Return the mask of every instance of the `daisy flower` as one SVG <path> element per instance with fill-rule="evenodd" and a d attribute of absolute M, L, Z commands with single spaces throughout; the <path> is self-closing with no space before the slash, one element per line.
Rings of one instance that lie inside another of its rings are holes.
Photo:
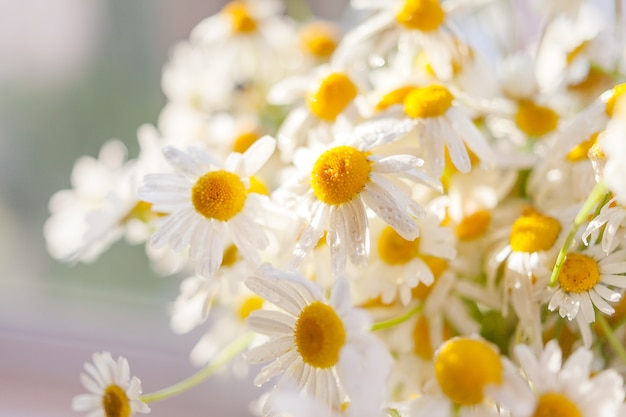
<path fill-rule="evenodd" d="M 338 410 L 345 401 L 362 397 L 381 398 L 382 388 L 391 364 L 391 357 L 381 341 L 370 333 L 370 320 L 365 312 L 352 307 L 348 285 L 345 279 L 339 278 L 331 292 L 330 301 L 325 298 L 321 287 L 298 274 L 279 271 L 266 265 L 260 268 L 257 275 L 248 278 L 245 283 L 250 289 L 283 311 L 261 309 L 252 312 L 248 319 L 248 325 L 253 331 L 270 337 L 269 341 L 248 351 L 247 356 L 251 363 L 272 362 L 261 370 L 253 382 L 259 386 L 275 376 L 282 375 L 278 383 L 278 390 L 291 380 L 305 393 L 323 404 L 325 408 Z"/>
<path fill-rule="evenodd" d="M 231 153 L 226 160 L 223 168 L 207 154 L 197 149 L 186 153 L 172 147 L 163 148 L 164 155 L 176 172 L 172 174 L 150 174 L 145 177 L 143 186 L 139 188 L 138 194 L 140 198 L 153 204 L 153 210 L 170 214 L 162 219 L 150 241 L 154 247 L 169 246 L 177 252 L 189 246 L 189 256 L 196 266 L 199 275 L 212 276 L 222 263 L 225 237 L 231 239 L 247 261 L 253 264 L 261 262 L 258 252 L 268 246 L 269 240 L 259 222 L 265 208 L 261 194 L 249 192 L 250 176 L 260 169 L 274 151 L 275 141 L 268 136 L 256 141 L 245 153 Z"/>
<path fill-rule="evenodd" d="M 348 259 L 355 265 L 361 265 L 366 262 L 370 252 L 367 207 L 403 237 L 408 240 L 414 240 L 420 233 L 414 217 L 422 215 L 422 209 L 400 183 L 387 178 L 388 174 L 404 177 L 437 188 L 436 183 L 418 169 L 421 164 L 420 159 L 410 155 L 396 155 L 381 157 L 372 153 L 372 149 L 404 135 L 412 126 L 411 122 L 399 122 L 388 118 L 362 123 L 349 134 L 338 138 L 328 147 L 302 149 L 296 160 L 296 164 L 300 172 L 287 187 L 294 190 L 294 201 L 300 202 L 307 224 L 294 250 L 293 266 L 297 266 L 306 255 L 315 247 L 327 228 L 326 240 L 331 252 L 332 270 L 337 273 L 344 269 Z"/>
<path fill-rule="evenodd" d="M 430 84 L 425 86 L 404 90 L 403 94 L 397 96 L 403 106 L 393 106 L 385 113 L 385 117 L 396 117 L 404 121 L 411 121 L 415 127 L 407 138 L 416 139 L 416 144 L 420 149 L 418 155 L 424 159 L 427 170 L 436 178 L 441 178 L 445 165 L 445 152 L 446 148 L 454 166 L 462 173 L 468 173 L 472 167 L 468 150 L 472 151 L 481 162 L 495 163 L 495 155 L 487 141 L 462 108 L 450 90 L 441 84 Z"/>
<path fill-rule="evenodd" d="M 434 359 L 435 377 L 425 389 L 425 393 L 412 404 L 411 417 L 424 417 L 429 416 L 446 417 L 455 415 L 454 408 L 484 410 L 487 415 L 494 402 L 499 407 L 526 411 L 528 407 L 524 401 L 530 394 L 525 382 L 519 375 L 516 368 L 488 342 L 478 337 L 455 337 L 443 343 L 436 353 Z"/>
<path fill-rule="evenodd" d="M 607 302 L 618 302 L 621 298 L 621 294 L 612 288 L 618 288 L 623 290 L 626 286 L 626 278 L 622 275 L 626 273 L 626 250 L 620 250 L 606 256 L 599 246 L 592 246 L 581 252 L 570 252 L 565 259 L 563 266 L 558 277 L 558 286 L 550 299 L 548 307 L 550 311 L 558 310 L 561 317 L 566 317 L 570 320 L 576 319 L 581 329 L 586 347 L 590 345 L 590 331 L 587 325 L 595 321 L 595 307 L 604 314 L 611 315 L 616 310 Z"/>
<path fill-rule="evenodd" d="M 622 415 L 620 411 L 625 397 L 622 377 L 613 368 L 596 372 L 592 367 L 594 356 L 592 352 L 582 347 L 578 348 L 563 364 L 561 350 L 556 340 L 550 340 L 538 356 L 527 345 L 516 345 L 514 351 L 523 372 L 531 387 L 533 395 L 530 400 L 531 409 L 524 413 L 513 413 L 513 417 L 544 416 L 593 417 L 616 417 Z"/>
<path fill-rule="evenodd" d="M 89 393 L 75 396 L 72 401 L 73 411 L 88 412 L 87 417 L 129 417 L 135 413 L 147 413 L 151 410 L 145 403 L 140 400 L 141 388 L 141 381 L 135 376 L 131 377 L 128 362 L 125 358 L 119 357 L 116 362 L 108 352 L 93 353 L 93 363 L 85 363 L 84 368 L 86 373 L 81 374 L 81 381 Z"/>

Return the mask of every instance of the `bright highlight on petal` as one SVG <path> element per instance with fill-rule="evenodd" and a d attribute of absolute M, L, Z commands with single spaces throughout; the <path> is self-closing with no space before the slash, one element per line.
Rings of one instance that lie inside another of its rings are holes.
<path fill-rule="evenodd" d="M 222 221 L 226 221 L 232 218 L 243 209 L 246 198 L 246 189 L 240 178 L 236 174 L 223 170 L 209 172 L 198 179 L 192 188 L 191 197 L 193 205 L 197 212 L 208 218 Z"/>
<path fill-rule="evenodd" d="M 128 417 L 131 415 L 131 411 L 128 398 L 124 390 L 117 385 L 108 385 L 106 388 L 102 397 L 102 407 L 106 417 Z"/>
<path fill-rule="evenodd" d="M 553 246 L 561 231 L 561 225 L 558 220 L 551 217 L 545 216 L 535 211 L 529 210 L 516 220 L 513 224 L 510 239 L 510 243 L 513 251 L 518 252 L 529 252 L 529 253 L 548 250 Z"/>
<path fill-rule="evenodd" d="M 404 109 L 406 114 L 413 118 L 430 118 L 442 116 L 451 107 L 454 97 L 446 87 L 439 85 L 431 85 L 426 87 L 417 88 L 406 95 L 404 102 Z"/>
<path fill-rule="evenodd" d="M 362 191 L 370 179 L 371 164 L 367 158 L 367 154 L 351 146 L 340 146 L 329 149 L 318 158 L 313 167 L 311 177 L 311 185 L 314 193 L 318 199 L 327 204 L 334 205 L 342 204 L 350 201 Z"/>
<path fill-rule="evenodd" d="M 306 98 L 310 111 L 319 118 L 326 121 L 333 122 L 336 118 L 348 105 L 357 95 L 357 87 L 345 73 L 336 72 L 329 75 L 321 81 L 318 89 L 309 93 Z"/>
<path fill-rule="evenodd" d="M 384 262 L 390 265 L 400 265 L 408 262 L 418 256 L 420 241 L 419 237 L 411 241 L 405 239 L 396 232 L 396 230 L 389 226 L 387 226 L 380 235 L 377 246 L 378 248 L 379 255 Z"/>
<path fill-rule="evenodd" d="M 548 392 L 543 394 L 539 397 L 537 406 L 532 416 L 533 417 L 582 417 L 582 414 L 578 407 L 568 398 L 563 394 L 552 392 Z"/>
<path fill-rule="evenodd" d="M 568 292 L 581 293 L 591 290 L 595 285 L 599 283 L 601 279 L 599 267 L 595 259 L 589 256 L 576 253 L 568 254 L 564 263 L 558 279 L 561 287 Z"/>
<path fill-rule="evenodd" d="M 408 29 L 420 30 L 426 32 L 438 29 L 444 20 L 445 14 L 440 5 L 438 0 L 406 0 L 403 5 L 402 9 L 396 14 L 396 21 Z"/>
<path fill-rule="evenodd" d="M 531 101 L 522 101 L 519 105 L 518 110 L 515 117 L 515 121 L 520 130 L 531 136 L 542 136 L 556 130 L 558 122 L 558 115 L 549 107 L 538 105 Z"/>
<path fill-rule="evenodd" d="M 305 363 L 316 368 L 328 368 L 334 366 L 339 360 L 339 353 L 346 340 L 346 334 L 344 326 L 342 322 L 335 311 L 331 306 L 319 301 L 315 301 L 304 308 L 301 312 L 297 319 L 294 332 L 294 338 L 297 349 Z"/>
<path fill-rule="evenodd" d="M 230 18 L 232 30 L 236 33 L 248 33 L 255 32 L 257 29 L 256 21 L 251 17 L 245 4 L 239 1 L 233 1 L 225 6 L 221 11 L 224 13 Z"/>
<path fill-rule="evenodd" d="M 454 402 L 461 405 L 470 405 L 477 404 L 483 401 L 485 387 L 489 384 L 501 385 L 503 376 L 503 366 L 498 353 L 485 342 L 478 340 L 466 338 L 457 338 L 446 342 L 440 350 L 435 361 L 435 369 L 436 377 L 443 392 Z"/>

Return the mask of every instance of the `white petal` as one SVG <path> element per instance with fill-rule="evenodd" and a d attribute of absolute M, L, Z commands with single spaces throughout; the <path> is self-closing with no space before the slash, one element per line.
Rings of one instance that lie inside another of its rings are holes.
<path fill-rule="evenodd" d="M 250 329 L 255 332 L 269 336 L 275 336 L 293 333 L 295 326 L 296 319 L 292 316 L 283 313 L 278 311 L 266 310 L 256 310 L 247 318 L 246 323 Z"/>
<path fill-rule="evenodd" d="M 390 143 L 404 136 L 413 130 L 415 126 L 415 122 L 411 119 L 407 118 L 398 120 L 398 119 L 387 118 L 370 121 L 360 124 L 354 128 L 354 139 L 360 144 L 359 149 L 364 150 L 368 150 L 374 147 Z"/>
<path fill-rule="evenodd" d="M 290 333 L 289 335 L 282 336 L 271 340 L 262 345 L 251 348 L 245 355 L 249 363 L 263 363 L 278 358 L 287 352 L 295 348 L 293 337 Z"/>
<path fill-rule="evenodd" d="M 266 162 L 267 162 L 274 152 L 276 147 L 276 139 L 268 135 L 265 135 L 256 141 L 247 149 L 243 155 L 243 159 L 242 176 L 251 176 L 261 169 Z"/>
<path fill-rule="evenodd" d="M 373 182 L 369 182 L 361 194 L 361 196 L 368 207 L 372 209 L 380 218 L 395 229 L 404 239 L 413 240 L 417 238 L 419 234 L 419 230 L 415 219 L 406 212 L 403 207 L 399 207 L 398 203 L 395 197 L 389 192 Z"/>

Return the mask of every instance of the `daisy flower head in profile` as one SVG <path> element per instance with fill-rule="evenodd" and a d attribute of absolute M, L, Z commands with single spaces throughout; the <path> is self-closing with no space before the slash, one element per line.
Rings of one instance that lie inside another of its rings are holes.
<path fill-rule="evenodd" d="M 524 413 L 512 413 L 513 417 L 549 416 L 560 417 L 617 417 L 623 415 L 624 390 L 622 377 L 613 369 L 607 369 L 599 372 L 592 368 L 594 358 L 593 353 L 584 347 L 578 347 L 563 364 L 561 348 L 556 340 L 550 340 L 538 354 L 526 345 L 518 345 L 514 347 L 514 352 L 524 374 L 532 389 L 532 395 L 530 399 L 530 409 Z"/>
<path fill-rule="evenodd" d="M 140 399 L 141 389 L 141 381 L 135 376 L 131 377 L 128 361 L 121 356 L 115 361 L 109 352 L 103 352 L 93 354 L 93 363 L 85 363 L 84 368 L 86 373 L 81 374 L 81 381 L 89 393 L 75 396 L 72 401 L 72 407 L 74 411 L 88 412 L 87 417 L 129 417 L 136 413 L 148 413 L 151 409 Z"/>
<path fill-rule="evenodd" d="M 266 264 L 261 266 L 255 275 L 247 278 L 246 285 L 254 292 L 276 306 L 279 310 L 260 309 L 252 312 L 246 322 L 253 331 L 269 337 L 268 342 L 252 348 L 246 353 L 250 363 L 272 362 L 261 369 L 254 382 L 260 385 L 277 376 L 282 375 L 276 386 L 279 390 L 294 382 L 299 390 L 318 401 L 326 410 L 340 410 L 345 403 L 361 398 L 375 399 L 382 404 L 385 390 L 385 381 L 391 365 L 391 357 L 383 342 L 370 333 L 371 321 L 365 311 L 353 307 L 349 288 L 345 278 L 337 279 L 328 300 L 324 295 L 321 287 L 295 272 L 282 272 Z"/>
<path fill-rule="evenodd" d="M 612 315 L 616 310 L 609 304 L 621 300 L 623 290 L 626 286 L 626 261 L 626 250 L 622 249 L 614 252 L 607 256 L 597 244 L 582 251 L 568 253 L 558 277 L 558 285 L 550 300 L 548 307 L 551 311 L 558 310 L 561 317 L 566 317 L 570 320 L 576 319 L 581 331 L 585 345 L 590 347 L 591 339 L 589 324 L 595 321 L 595 308 L 607 315 Z"/>
<path fill-rule="evenodd" d="M 462 415 L 468 410 L 481 410 L 483 415 L 490 415 L 494 403 L 499 408 L 525 412 L 528 408 L 528 400 L 531 395 L 525 381 L 520 376 L 516 367 L 498 352 L 497 348 L 487 341 L 478 337 L 460 336 L 449 339 L 440 346 L 435 354 L 434 363 L 434 378 L 424 389 L 424 395 L 416 399 L 411 406 L 411 417 L 422 417 L 431 416 L 444 417 Z"/>
<path fill-rule="evenodd" d="M 145 176 L 144 185 L 139 188 L 138 194 L 141 199 L 153 204 L 153 210 L 168 214 L 161 221 L 150 240 L 151 246 L 158 247 L 169 246 L 177 252 L 189 247 L 189 256 L 199 275 L 207 277 L 213 275 L 222 263 L 226 237 L 233 242 L 245 260 L 253 264 L 261 263 L 258 251 L 268 246 L 270 240 L 258 220 L 263 217 L 264 203 L 261 195 L 250 190 L 250 176 L 259 170 L 271 156 L 275 148 L 275 139 L 264 137 L 256 141 L 244 154 L 233 152 L 227 158 L 223 167 L 206 153 L 194 147 L 187 153 L 169 146 L 163 149 L 164 155 L 176 172 L 167 174 L 152 174 Z"/>
<path fill-rule="evenodd" d="M 412 122 L 389 119 L 378 119 L 363 123 L 347 134 L 336 136 L 329 146 L 319 145 L 301 149 L 294 162 L 300 173 L 286 187 L 293 190 L 293 198 L 302 209 L 302 216 L 307 223 L 294 250 L 292 266 L 297 267 L 304 257 L 315 247 L 326 231 L 326 241 L 330 249 L 332 270 L 337 274 L 344 270 L 348 259 L 354 265 L 365 265 L 370 251 L 367 207 L 405 239 L 414 240 L 420 234 L 415 218 L 423 215 L 423 210 L 416 201 L 412 199 L 408 186 L 400 181 L 400 177 L 438 189 L 440 185 L 418 169 L 421 165 L 421 159 L 411 155 L 394 155 L 382 157 L 373 153 L 373 148 L 390 142 L 403 135 L 412 128 Z"/>
<path fill-rule="evenodd" d="M 601 246 L 603 250 L 607 255 L 625 243 L 626 235 L 626 206 L 617 203 L 617 199 L 614 197 L 604 204 L 597 215 L 591 220 L 582 236 L 583 242 L 588 245 L 591 242 L 597 242 L 601 238 Z"/>
<path fill-rule="evenodd" d="M 412 140 L 417 139 L 416 143 L 419 148 L 419 156 L 423 157 L 427 171 L 436 178 L 440 178 L 443 173 L 445 165 L 445 150 L 447 149 L 452 164 L 462 173 L 467 173 L 473 168 L 468 149 L 471 150 L 480 162 L 491 164 L 495 163 L 495 155 L 488 142 L 458 102 L 450 89 L 441 84 L 434 83 L 419 87 L 403 89 L 402 94 L 395 95 L 398 106 L 392 106 L 384 113 L 385 117 L 394 117 L 412 122 L 415 126 L 408 138 Z"/>

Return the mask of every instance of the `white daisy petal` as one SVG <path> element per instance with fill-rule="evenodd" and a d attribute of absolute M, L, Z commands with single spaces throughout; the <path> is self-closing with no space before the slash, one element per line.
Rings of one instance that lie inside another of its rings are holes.
<path fill-rule="evenodd" d="M 414 240 L 419 234 L 419 230 L 414 219 L 399 207 L 394 196 L 374 183 L 368 183 L 365 189 L 362 193 L 362 197 L 365 203 L 383 220 L 397 231 L 401 236 L 407 240 Z"/>

